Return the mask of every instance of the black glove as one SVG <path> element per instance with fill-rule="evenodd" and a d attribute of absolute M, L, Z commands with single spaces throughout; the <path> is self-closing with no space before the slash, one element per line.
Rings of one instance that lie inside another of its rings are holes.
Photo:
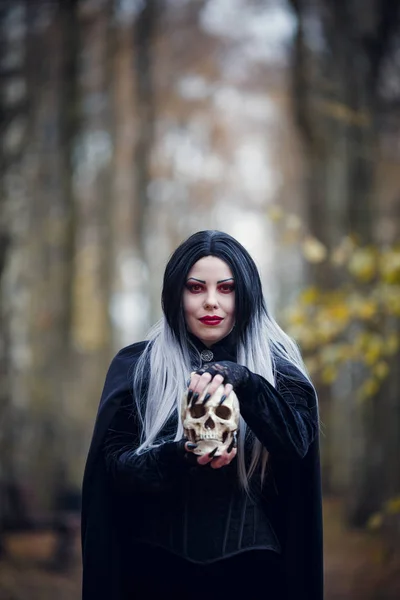
<path fill-rule="evenodd" d="M 212 363 L 210 363 L 195 372 L 200 375 L 207 373 L 211 374 L 212 378 L 217 374 L 223 376 L 223 384 L 231 384 L 234 389 L 243 384 L 246 383 L 249 378 L 249 371 L 245 366 L 229 361 L 221 361 Z"/>

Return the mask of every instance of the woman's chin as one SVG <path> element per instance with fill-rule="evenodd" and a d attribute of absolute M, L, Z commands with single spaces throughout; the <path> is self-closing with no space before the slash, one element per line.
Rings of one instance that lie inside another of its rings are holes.
<path fill-rule="evenodd" d="M 225 332 L 217 331 L 208 331 L 204 332 L 199 332 L 199 334 L 194 334 L 205 344 L 212 344 L 216 343 L 226 337 L 227 333 L 224 331 Z"/>

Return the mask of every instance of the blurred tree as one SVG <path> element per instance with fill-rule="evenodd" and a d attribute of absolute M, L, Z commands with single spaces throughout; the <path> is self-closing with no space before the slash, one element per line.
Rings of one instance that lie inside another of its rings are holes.
<path fill-rule="evenodd" d="M 12 202 L 12 190 L 15 185 L 14 193 L 22 192 L 18 174 L 21 169 L 23 150 L 26 139 L 25 116 L 27 101 L 25 85 L 24 48 L 21 32 L 24 16 L 23 5 L 4 0 L 0 7 L 0 53 L 2 57 L 0 71 L 0 133 L 2 142 L 0 152 L 0 554 L 2 547 L 1 531 L 11 516 L 7 493 L 16 484 L 16 476 L 14 460 L 14 452 L 16 443 L 15 412 L 13 405 L 12 384 L 10 379 L 12 350 L 11 345 L 10 300 L 9 295 L 13 287 L 7 269 L 15 239 L 19 235 L 18 227 L 14 227 L 13 216 L 22 205 Z M 19 34 L 15 35 L 14 28 L 19 29 Z"/>
<path fill-rule="evenodd" d="M 150 178 L 150 164 L 154 138 L 155 112 L 154 65 L 154 41 L 156 29 L 160 13 L 161 3 L 157 0 L 146 0 L 137 18 L 134 27 L 134 44 L 133 49 L 134 53 L 136 94 L 136 140 L 134 160 L 134 168 L 136 183 L 135 195 L 136 199 L 135 238 L 138 243 L 139 257 L 143 261 L 142 274 L 145 264 L 150 264 L 146 255 L 151 253 L 150 247 L 147 254 L 146 242 L 151 225 L 146 217 L 150 200 L 148 193 Z M 155 298 L 149 294 L 148 278 L 142 276 L 142 282 L 147 288 L 147 296 L 149 303 L 149 322 L 154 324 L 156 317 Z"/>
<path fill-rule="evenodd" d="M 397 31 L 399 7 L 397 2 L 371 0 L 361 5 L 358 1 L 339 3 L 323 0 L 316 2 L 292 0 L 298 21 L 293 67 L 293 90 L 295 114 L 306 145 L 309 177 L 309 219 L 311 232 L 331 249 L 339 244 L 345 231 L 355 232 L 363 244 L 374 240 L 373 230 L 377 209 L 374 192 L 374 167 L 376 158 L 380 103 L 379 93 L 382 68 L 393 37 Z"/>
<path fill-rule="evenodd" d="M 109 255 L 110 239 L 111 181 L 110 170 L 113 140 L 110 112 L 113 2 L 90 3 L 74 0 L 51 2 L 22 0 L 1 5 L 1 43 L 4 48 L 1 79 L 2 149 L 1 232 L 7 231 L 10 250 L 5 257 L 2 243 L 1 315 L 2 339 L 2 394 L 6 395 L 1 404 L 1 445 L 8 462 L 6 477 L 12 476 L 31 490 L 31 509 L 39 511 L 51 509 L 60 484 L 59 472 L 64 472 L 62 486 L 79 485 L 89 434 L 86 419 L 92 420 L 110 353 L 109 299 L 110 295 Z"/>
<path fill-rule="evenodd" d="M 23 289 L 28 301 L 23 313 L 17 316 L 25 321 L 26 337 L 16 342 L 25 345 L 26 361 L 18 375 L 25 399 L 22 431 L 24 440 L 19 443 L 18 461 L 24 480 L 35 486 L 36 498 L 31 504 L 42 510 L 52 508 L 57 485 L 57 472 L 66 459 L 65 430 L 64 425 L 68 415 L 65 383 L 69 364 L 69 350 L 71 311 L 72 254 L 74 245 L 73 216 L 74 209 L 69 166 L 71 159 L 71 138 L 74 134 L 73 97 L 76 46 L 70 32 L 76 27 L 76 2 L 26 2 L 26 67 L 29 102 L 28 142 L 25 151 L 24 177 L 29 187 L 25 208 L 30 231 L 16 253 L 20 253 Z"/>
<path fill-rule="evenodd" d="M 78 2 L 78 57 L 76 107 L 79 123 L 72 150 L 72 180 L 74 203 L 74 252 L 73 261 L 71 337 L 72 351 L 71 371 L 66 372 L 70 379 L 65 383 L 68 396 L 66 406 L 70 420 L 71 429 L 67 431 L 68 453 L 68 467 L 72 481 L 76 483 L 80 481 L 87 447 L 91 433 L 91 425 L 97 407 L 105 372 L 110 359 L 112 342 L 109 309 L 111 292 L 112 204 L 112 174 L 114 143 L 114 125 L 112 117 L 112 99 L 114 79 L 114 0 L 106 0 L 101 2 Z"/>
<path fill-rule="evenodd" d="M 382 352 L 376 356 L 376 364 L 383 360 L 385 352 L 385 337 L 399 332 L 397 309 L 388 309 L 384 299 L 377 303 L 378 315 L 373 311 L 367 324 L 351 319 L 352 312 L 347 306 L 354 290 L 351 268 L 357 284 L 364 280 L 364 293 L 369 300 L 387 288 L 375 286 L 383 280 L 373 265 L 370 277 L 362 278 L 366 263 L 383 265 L 391 251 L 396 256 L 396 249 L 376 249 L 376 243 L 394 242 L 399 229 L 391 228 L 391 239 L 382 234 L 382 222 L 390 205 L 392 218 L 398 218 L 398 205 L 385 202 L 380 175 L 385 158 L 383 150 L 389 139 L 384 90 L 393 85 L 393 78 L 399 78 L 388 66 L 398 51 L 399 3 L 388 0 L 353 1 L 341 3 L 325 0 L 314 2 L 290 0 L 298 21 L 293 64 L 293 87 L 294 109 L 305 146 L 305 153 L 308 217 L 312 238 L 318 240 L 310 253 L 310 279 L 318 288 L 313 304 L 323 303 L 323 293 L 327 289 L 331 308 L 344 325 L 347 345 L 355 342 L 366 326 L 368 349 L 377 335 L 383 340 Z M 355 524 L 365 524 L 370 514 L 400 488 L 399 472 L 400 405 L 399 400 L 400 383 L 397 369 L 393 369 L 378 391 L 371 387 L 368 402 L 358 403 L 354 391 L 362 385 L 367 375 L 363 363 L 349 356 L 329 389 L 324 391 L 323 418 L 328 424 L 328 438 L 324 445 L 327 458 L 326 484 L 328 488 L 346 493 L 348 519 Z M 326 329 L 332 324 L 333 314 L 326 310 L 322 318 Z M 343 270 L 334 267 L 337 260 L 350 267 Z M 340 254 L 346 254 L 346 243 L 352 250 L 342 261 Z M 394 365 L 398 359 L 392 352 L 389 364 Z M 325 345 L 328 353 L 331 339 L 328 335 Z"/>

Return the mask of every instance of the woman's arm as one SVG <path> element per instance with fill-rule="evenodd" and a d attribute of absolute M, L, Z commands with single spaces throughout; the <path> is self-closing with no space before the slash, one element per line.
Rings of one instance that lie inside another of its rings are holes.
<path fill-rule="evenodd" d="M 246 367 L 229 361 L 222 361 L 210 364 L 196 372 L 192 377 L 189 389 L 189 397 L 195 403 L 209 382 L 207 398 L 221 383 L 225 383 L 225 398 L 234 389 L 239 399 L 241 414 L 249 427 L 270 453 L 288 458 L 304 458 L 318 431 L 318 412 L 316 396 L 313 387 L 299 369 L 287 361 L 279 360 L 276 379 L 276 388 L 261 376 L 253 373 Z"/>
<path fill-rule="evenodd" d="M 276 379 L 276 388 L 262 377 L 249 371 L 246 381 L 235 389 L 240 403 L 241 414 L 249 427 L 270 453 L 285 458 L 302 458 L 307 454 L 309 447 L 316 437 L 319 428 L 317 401 L 314 389 L 302 373 L 293 365 L 285 362 L 280 364 Z"/>
<path fill-rule="evenodd" d="M 117 407 L 103 437 L 102 450 L 107 470 L 115 483 L 122 491 L 136 490 L 149 491 L 157 491 L 173 485 L 176 477 L 190 462 L 185 459 L 184 440 L 177 442 L 168 442 L 149 450 L 138 456 L 134 453 L 140 444 L 139 425 L 134 400 L 130 389 L 132 368 L 139 355 L 128 348 L 120 352 L 112 362 L 107 375 L 101 405 L 101 410 L 106 410 L 105 405 Z"/>
<path fill-rule="evenodd" d="M 125 402 L 117 412 L 113 419 L 107 432 L 103 448 L 106 466 L 107 470 L 121 491 L 160 491 L 171 487 L 181 471 L 187 467 L 188 462 L 185 458 L 184 441 L 176 442 L 167 442 L 155 448 L 150 449 L 139 455 L 134 453 L 139 444 L 138 428 L 133 412 L 133 402 L 131 398 L 129 403 Z"/>

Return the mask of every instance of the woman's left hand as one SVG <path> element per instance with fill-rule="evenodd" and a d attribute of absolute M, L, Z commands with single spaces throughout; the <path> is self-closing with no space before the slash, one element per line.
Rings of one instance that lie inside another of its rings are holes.
<path fill-rule="evenodd" d="M 211 397 L 221 384 L 225 384 L 224 395 L 224 399 L 229 395 L 233 388 L 245 382 L 248 377 L 248 371 L 246 367 L 230 361 L 218 361 L 220 362 L 210 363 L 195 372 L 191 377 L 188 387 L 188 403 L 195 403 L 199 397 L 203 394 L 205 388 L 209 385 L 206 395 L 204 399 L 204 403 Z"/>

